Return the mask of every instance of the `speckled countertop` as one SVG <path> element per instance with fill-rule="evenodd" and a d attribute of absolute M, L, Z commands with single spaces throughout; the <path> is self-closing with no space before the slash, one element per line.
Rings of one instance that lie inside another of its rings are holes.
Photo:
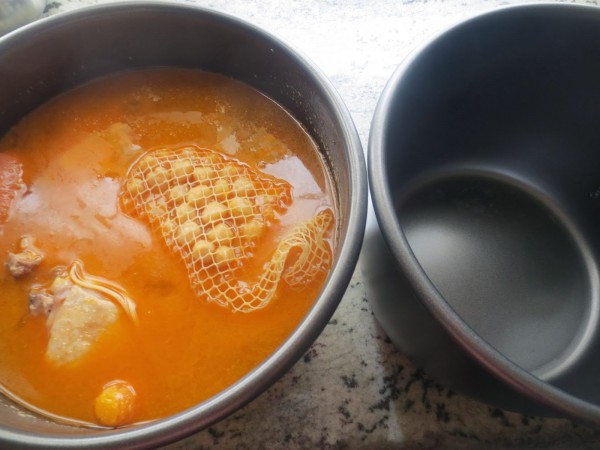
<path fill-rule="evenodd" d="M 302 359 L 278 382 L 252 403 L 228 418 L 204 431 L 169 446 L 168 450 L 213 448 L 358 449 L 366 448 L 431 449 L 600 449 L 600 432 L 566 420 L 537 418 L 502 411 L 474 401 L 448 389 L 417 369 L 393 347 L 375 321 L 363 286 L 361 273 L 358 269 L 338 309 L 320 337 Z M 253 22 L 288 42 L 315 62 L 331 80 L 344 99 L 354 119 L 365 149 L 372 115 L 381 90 L 394 69 L 417 44 L 457 20 L 481 11 L 518 2 L 494 0 L 262 0 L 177 0 L 222 10 Z M 106 3 L 112 0 L 48 0 L 45 15 L 51 15 L 93 4 Z"/>

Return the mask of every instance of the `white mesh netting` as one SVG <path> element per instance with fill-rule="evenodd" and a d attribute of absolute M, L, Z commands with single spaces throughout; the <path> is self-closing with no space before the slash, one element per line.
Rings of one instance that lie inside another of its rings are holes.
<path fill-rule="evenodd" d="M 129 215 L 146 219 L 154 231 L 160 233 L 170 250 L 184 260 L 190 282 L 197 296 L 237 311 L 248 312 L 264 307 L 275 295 L 281 280 L 292 286 L 309 282 L 319 273 L 328 271 L 331 265 L 331 250 L 326 236 L 333 223 L 333 212 L 329 209 L 323 210 L 307 221 L 300 224 L 280 240 L 270 260 L 264 265 L 261 273 L 254 277 L 245 270 L 266 230 L 284 213 L 292 201 L 291 186 L 286 182 L 264 174 L 243 163 L 210 150 L 189 147 L 182 149 L 160 149 L 145 154 L 130 168 L 120 196 L 121 209 Z"/>

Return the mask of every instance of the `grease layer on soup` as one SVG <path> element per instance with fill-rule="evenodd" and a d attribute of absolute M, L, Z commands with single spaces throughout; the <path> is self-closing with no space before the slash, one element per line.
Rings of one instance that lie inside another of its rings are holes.
<path fill-rule="evenodd" d="M 168 416 L 209 398 L 241 378 L 272 353 L 298 325 L 320 291 L 328 271 L 335 228 L 333 221 L 334 202 L 329 178 L 314 142 L 300 125 L 276 103 L 247 86 L 220 75 L 180 69 L 154 69 L 117 74 L 91 82 L 58 97 L 29 115 L 0 140 L 0 256 L 6 262 L 0 271 L 0 384 L 8 395 L 42 413 L 87 424 L 119 426 Z M 328 216 L 327 226 L 316 220 Z"/>

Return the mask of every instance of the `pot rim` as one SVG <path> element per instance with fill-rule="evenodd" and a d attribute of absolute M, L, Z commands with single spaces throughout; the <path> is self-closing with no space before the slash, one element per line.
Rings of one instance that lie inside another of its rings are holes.
<path fill-rule="evenodd" d="M 138 0 L 89 6 L 41 19 L 0 37 L 0 50 L 11 45 L 11 41 L 25 38 L 31 34 L 56 28 L 83 18 L 98 15 L 129 14 L 134 11 L 190 15 L 217 21 L 230 27 L 245 30 L 290 56 L 320 88 L 333 114 L 332 121 L 338 124 L 347 148 L 349 187 L 349 209 L 342 213 L 347 215 L 346 235 L 340 235 L 336 246 L 338 257 L 319 296 L 300 324 L 276 350 L 259 365 L 231 386 L 211 398 L 177 414 L 126 429 L 99 431 L 95 436 L 85 436 L 70 434 L 31 433 L 0 425 L 0 442 L 15 448 L 104 448 L 152 448 L 182 439 L 223 419 L 248 403 L 267 389 L 299 360 L 321 333 L 340 302 L 353 274 L 362 244 L 367 212 L 367 179 L 365 159 L 360 139 L 351 116 L 341 97 L 321 70 L 307 57 L 280 38 L 260 27 L 231 14 L 207 7 L 161 1 Z"/>
<path fill-rule="evenodd" d="M 370 131 L 367 156 L 369 185 L 373 209 L 384 240 L 394 258 L 399 269 L 406 275 L 419 298 L 436 319 L 471 357 L 498 378 L 529 398 L 534 400 L 568 416 L 579 419 L 594 425 L 600 425 L 600 406 L 576 397 L 538 378 L 514 363 L 496 350 L 464 322 L 435 287 L 419 263 L 408 242 L 393 207 L 393 199 L 386 170 L 386 159 L 385 138 L 388 127 L 398 127 L 389 119 L 389 112 L 393 105 L 393 98 L 396 90 L 404 81 L 407 73 L 426 49 L 450 36 L 457 31 L 480 21 L 521 11 L 556 10 L 560 12 L 575 11 L 600 16 L 600 8 L 596 6 L 572 4 L 561 4 L 549 2 L 539 2 L 526 4 L 503 6 L 464 18 L 445 28 L 415 48 L 395 70 L 383 90 L 376 107 Z"/>

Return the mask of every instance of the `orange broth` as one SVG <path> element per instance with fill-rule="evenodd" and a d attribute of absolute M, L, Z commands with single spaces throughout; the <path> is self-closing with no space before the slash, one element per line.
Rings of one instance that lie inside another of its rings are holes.
<path fill-rule="evenodd" d="M 320 208 L 333 207 L 331 184 L 315 144 L 302 127 L 278 105 L 249 87 L 222 76 L 199 71 L 162 68 L 123 73 L 99 79 L 56 98 L 22 120 L 0 142 L 0 152 L 13 156 L 21 163 L 27 191 L 14 199 L 8 220 L 0 226 L 0 256 L 14 250 L 21 235 L 29 233 L 46 256 L 41 265 L 26 277 L 15 279 L 4 269 L 0 269 L 0 384 L 22 400 L 58 416 L 94 423 L 93 402 L 105 384 L 115 379 L 130 382 L 137 394 L 133 423 L 168 416 L 211 397 L 248 373 L 269 355 L 286 339 L 306 314 L 323 285 L 325 274 L 300 289 L 281 286 L 278 296 L 264 308 L 244 315 L 195 298 L 181 260 L 170 252 L 162 240 L 142 221 L 125 215 L 118 208 L 118 195 L 129 166 L 143 153 L 156 148 L 192 145 L 219 151 L 264 172 L 283 179 L 293 186 L 293 201 L 285 215 L 270 228 L 266 241 L 275 241 L 298 222 L 312 217 Z M 49 282 L 52 267 L 71 264 L 76 259 L 81 260 L 89 273 L 109 279 L 123 286 L 136 303 L 140 323 L 137 327 L 120 316 L 118 323 L 107 330 L 92 350 L 77 362 L 57 367 L 44 359 L 48 338 L 45 317 L 33 317 L 28 310 L 28 291 L 32 284 Z"/>

